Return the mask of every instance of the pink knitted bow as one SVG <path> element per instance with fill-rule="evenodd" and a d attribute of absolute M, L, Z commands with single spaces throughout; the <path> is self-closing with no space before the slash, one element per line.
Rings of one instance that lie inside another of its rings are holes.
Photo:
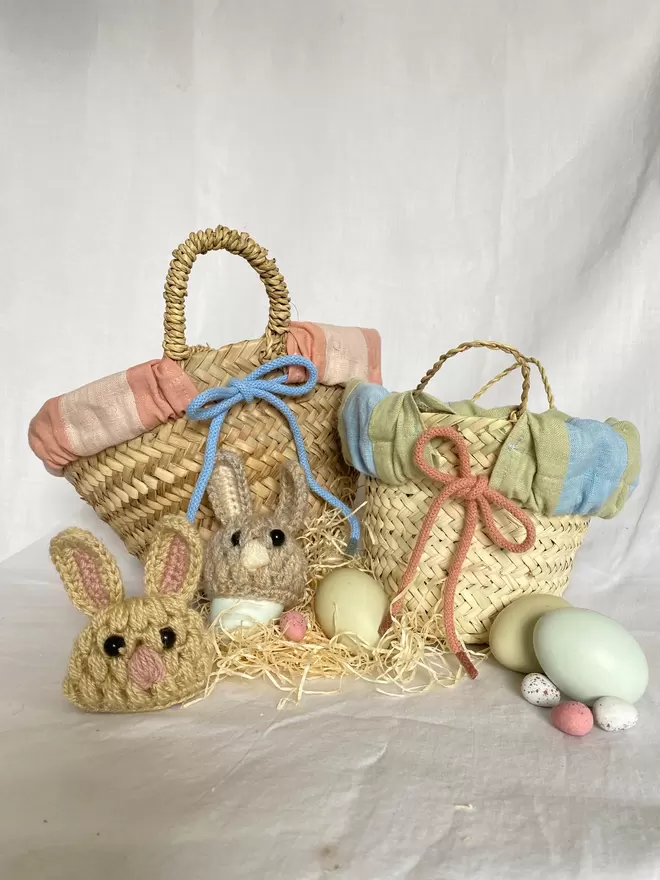
<path fill-rule="evenodd" d="M 415 575 L 426 544 L 439 512 L 447 500 L 452 497 L 460 498 L 465 503 L 465 519 L 460 539 L 455 549 L 451 566 L 445 581 L 443 597 L 443 616 L 447 643 L 469 676 L 474 680 L 478 673 L 456 633 L 454 615 L 454 600 L 460 573 L 474 535 L 478 517 L 480 516 L 485 530 L 492 542 L 503 549 L 517 553 L 524 553 L 533 546 L 536 537 L 534 525 L 528 515 L 509 499 L 490 487 L 486 477 L 472 475 L 468 447 L 462 435 L 453 428 L 436 427 L 428 429 L 420 436 L 415 445 L 414 460 L 421 471 L 432 480 L 444 484 L 444 488 L 432 503 L 425 517 L 414 548 L 401 582 L 400 591 L 391 606 L 391 615 L 397 615 L 402 607 L 406 592 Z M 425 447 L 435 438 L 451 439 L 458 455 L 458 476 L 442 472 L 431 466 L 424 457 Z M 509 541 L 500 531 L 496 525 L 490 505 L 496 505 L 508 511 L 525 528 L 526 537 L 520 544 Z"/>

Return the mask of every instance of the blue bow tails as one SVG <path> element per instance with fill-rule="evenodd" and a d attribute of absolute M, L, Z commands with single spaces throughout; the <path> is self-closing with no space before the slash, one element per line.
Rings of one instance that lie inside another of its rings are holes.
<path fill-rule="evenodd" d="M 342 512 L 347 518 L 350 529 L 350 538 L 346 553 L 353 556 L 357 550 L 360 534 L 359 520 L 348 506 L 326 489 L 318 484 L 311 471 L 301 430 L 292 411 L 282 398 L 287 397 L 301 397 L 314 390 L 318 377 L 317 368 L 310 360 L 299 355 L 284 355 L 260 366 L 243 379 L 233 378 L 224 386 L 216 386 L 203 391 L 190 402 L 186 410 L 187 417 L 192 421 L 210 421 L 202 468 L 195 485 L 187 511 L 187 520 L 193 523 L 213 471 L 220 434 L 226 414 L 236 404 L 262 400 L 277 409 L 286 419 L 292 434 L 300 464 L 303 469 L 310 490 L 331 506 Z M 294 365 L 304 367 L 308 375 L 307 381 L 299 384 L 289 384 L 285 372 L 270 379 L 266 376 Z"/>

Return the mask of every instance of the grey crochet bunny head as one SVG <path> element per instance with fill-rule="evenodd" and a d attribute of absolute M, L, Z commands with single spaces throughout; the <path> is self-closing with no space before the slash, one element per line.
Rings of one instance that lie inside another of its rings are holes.
<path fill-rule="evenodd" d="M 307 561 L 300 543 L 296 540 L 302 529 L 307 509 L 308 489 L 304 473 L 298 462 L 286 462 L 280 469 L 280 499 L 275 511 L 254 514 L 249 486 L 241 458 L 236 453 L 224 450 L 218 453 L 207 491 L 212 508 L 220 524 L 220 528 L 207 545 L 204 566 L 204 588 L 210 598 L 233 597 L 244 599 L 269 600 L 290 608 L 303 597 L 307 574 Z"/>

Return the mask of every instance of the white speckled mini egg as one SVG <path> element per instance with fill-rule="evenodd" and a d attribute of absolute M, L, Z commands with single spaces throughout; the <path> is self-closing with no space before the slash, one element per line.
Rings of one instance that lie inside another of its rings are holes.
<path fill-rule="evenodd" d="M 537 706 L 544 708 L 551 708 L 559 704 L 561 700 L 560 690 L 544 675 L 537 673 L 530 673 L 523 678 L 521 686 L 521 693 L 525 700 L 531 704 Z"/>
<path fill-rule="evenodd" d="M 608 732 L 614 732 L 626 730 L 635 726 L 638 720 L 639 714 L 635 706 L 619 698 L 606 696 L 598 699 L 594 702 L 593 709 L 594 720 L 598 727 Z"/>

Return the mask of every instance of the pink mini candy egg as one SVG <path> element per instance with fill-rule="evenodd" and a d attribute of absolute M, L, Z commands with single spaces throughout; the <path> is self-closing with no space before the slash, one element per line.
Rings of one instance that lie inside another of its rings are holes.
<path fill-rule="evenodd" d="M 294 611 L 287 611 L 281 615 L 279 622 L 279 626 L 284 636 L 291 641 L 298 642 L 302 641 L 306 635 L 307 627 L 307 623 L 305 618 L 300 612 Z"/>
<path fill-rule="evenodd" d="M 583 736 L 590 732 L 593 726 L 593 716 L 591 710 L 581 702 L 573 701 L 561 703 L 553 708 L 551 714 L 551 720 L 554 726 L 566 734 L 574 736 Z"/>

